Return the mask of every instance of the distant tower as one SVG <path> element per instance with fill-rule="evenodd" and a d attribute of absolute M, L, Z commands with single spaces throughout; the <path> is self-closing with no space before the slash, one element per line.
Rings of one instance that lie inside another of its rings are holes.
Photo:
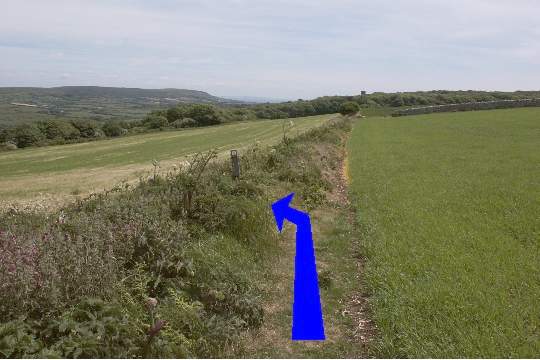
<path fill-rule="evenodd" d="M 361 93 L 360 100 L 362 104 L 366 104 L 367 103 L 366 92 L 367 91 L 361 91 Z"/>

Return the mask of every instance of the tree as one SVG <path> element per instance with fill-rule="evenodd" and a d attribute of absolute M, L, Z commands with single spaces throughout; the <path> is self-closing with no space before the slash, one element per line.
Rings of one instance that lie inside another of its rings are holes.
<path fill-rule="evenodd" d="M 169 125 L 167 118 L 164 116 L 152 114 L 148 115 L 143 121 L 144 124 L 147 128 L 152 129 L 160 129 L 165 128 Z"/>
<path fill-rule="evenodd" d="M 99 137 L 103 135 L 98 122 L 91 120 L 72 120 L 72 125 L 80 131 L 81 137 L 90 138 Z"/>
<path fill-rule="evenodd" d="M 178 106 L 168 109 L 166 112 L 166 116 L 169 123 L 172 123 L 176 121 L 177 120 L 182 119 L 183 113 L 183 112 Z"/>
<path fill-rule="evenodd" d="M 350 101 L 348 101 L 341 104 L 339 112 L 343 115 L 350 115 L 355 114 L 360 110 L 360 106 L 356 102 Z"/>
<path fill-rule="evenodd" d="M 198 126 L 198 122 L 193 119 L 189 118 L 183 118 L 185 119 L 180 119 L 175 121 L 172 125 L 176 128 L 185 128 L 196 127 Z"/>
<path fill-rule="evenodd" d="M 13 129 L 5 128 L 0 128 L 0 143 L 3 143 L 9 141 L 13 139 Z"/>
<path fill-rule="evenodd" d="M 19 126 L 15 128 L 14 133 L 14 138 L 16 145 L 20 148 L 28 147 L 29 146 L 36 145 L 45 139 L 45 136 L 41 132 L 37 125 L 33 124 L 25 124 Z"/>
<path fill-rule="evenodd" d="M 215 106 L 203 104 L 197 104 L 190 107 L 187 117 L 194 119 L 200 126 L 204 126 L 213 125 L 221 123 L 220 116 L 218 111 Z"/>
<path fill-rule="evenodd" d="M 391 97 L 390 101 L 390 105 L 394 107 L 398 107 L 406 105 L 405 104 L 403 98 L 401 94 L 393 94 Z"/>
<path fill-rule="evenodd" d="M 102 129 L 106 136 L 111 137 L 117 137 L 122 135 L 123 133 L 123 129 L 118 123 L 114 122 L 107 122 L 103 125 Z"/>
<path fill-rule="evenodd" d="M 53 139 L 68 140 L 72 140 L 80 137 L 80 131 L 76 128 L 69 122 L 60 120 L 50 120 L 41 124 L 40 129 L 41 127 L 42 131 L 47 138 L 53 140 Z"/>

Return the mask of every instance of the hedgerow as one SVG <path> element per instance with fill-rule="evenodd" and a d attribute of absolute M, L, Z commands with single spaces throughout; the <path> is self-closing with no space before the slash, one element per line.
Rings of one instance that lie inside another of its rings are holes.
<path fill-rule="evenodd" d="M 0 216 L 0 354 L 9 357 L 223 357 L 234 345 L 243 331 L 261 326 L 264 316 L 258 281 L 278 253 L 277 237 L 269 204 L 287 190 L 298 189 L 299 198 L 309 207 L 324 202 L 325 192 L 331 185 L 322 180 L 320 159 L 313 156 L 313 148 L 319 143 L 335 143 L 348 126 L 348 120 L 340 120 L 270 148 L 255 146 L 245 150 L 241 158 L 242 175 L 240 180 L 232 180 L 228 162 L 216 161 L 214 152 L 194 156 L 190 162 L 164 176 L 157 176 L 132 186 L 119 186 L 110 191 L 98 194 L 53 213 L 4 212 Z"/>

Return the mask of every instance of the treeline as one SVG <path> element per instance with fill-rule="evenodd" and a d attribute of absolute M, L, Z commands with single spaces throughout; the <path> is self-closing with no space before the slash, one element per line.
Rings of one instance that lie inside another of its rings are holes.
<path fill-rule="evenodd" d="M 196 127 L 213 125 L 235 121 L 240 121 L 262 119 L 279 119 L 301 117 L 337 113 L 349 114 L 358 111 L 360 107 L 357 103 L 348 99 L 350 97 L 336 97 L 332 98 L 320 98 L 313 100 L 306 101 L 302 100 L 275 104 L 239 105 L 233 105 L 218 107 L 211 105 L 192 105 L 180 104 L 166 110 L 159 110 L 151 112 L 145 120 L 152 123 L 155 128 L 171 127 L 175 128 Z"/>
<path fill-rule="evenodd" d="M 388 108 L 396 108 L 476 103 L 496 101 L 529 99 L 540 98 L 540 91 L 493 92 L 477 91 L 454 91 L 439 90 L 435 91 L 404 92 L 400 93 L 375 93 L 351 96 L 327 96 L 309 100 L 299 100 L 280 103 L 252 104 L 232 104 L 219 106 L 207 104 L 179 104 L 168 109 L 152 111 L 143 120 L 125 121 L 67 120 L 61 119 L 22 125 L 12 128 L 0 129 L 0 150 L 7 150 L 25 147 L 88 141 L 102 138 L 115 137 L 158 130 L 188 128 L 215 125 L 228 122 L 262 119 L 279 119 L 338 113 L 351 114 L 363 109 Z"/>
<path fill-rule="evenodd" d="M 506 100 L 516 100 L 532 98 L 540 98 L 540 91 L 493 92 L 477 91 L 454 91 L 438 90 L 434 91 L 404 92 L 400 93 L 386 93 L 378 92 L 364 95 L 346 96 L 328 96 L 317 98 L 313 100 L 300 100 L 274 104 L 261 104 L 248 106 L 249 109 L 255 113 L 256 118 L 263 119 L 275 119 L 326 114 L 342 112 L 344 103 L 353 102 L 358 104 L 360 108 L 395 107 L 439 105 Z"/>
<path fill-rule="evenodd" d="M 175 128 L 184 128 L 208 126 L 234 121 L 252 120 L 257 119 L 255 115 L 250 109 L 243 107 L 219 107 L 207 104 L 180 104 L 165 110 L 159 110 L 153 111 L 142 121 L 145 126 L 152 129 Z"/>
<path fill-rule="evenodd" d="M 41 146 L 83 142 L 160 130 L 176 128 L 187 128 L 214 125 L 228 121 L 253 119 L 245 109 L 222 109 L 212 105 L 200 104 L 185 104 L 166 110 L 154 111 L 150 113 L 142 120 L 122 121 L 109 120 L 109 121 L 57 119 L 19 125 L 15 127 L 0 129 L 0 150 L 10 150 L 34 146 Z"/>
<path fill-rule="evenodd" d="M 503 100 L 515 100 L 533 98 L 540 98 L 540 91 L 530 91 L 500 92 L 496 91 L 492 92 L 467 90 L 468 91 L 457 91 L 438 90 L 434 91 L 424 91 L 396 93 L 373 93 L 366 96 L 362 104 L 369 106 L 380 106 L 395 107 L 425 105 L 436 105 L 457 104 L 475 102 L 481 102 Z"/>
<path fill-rule="evenodd" d="M 506 100 L 489 101 L 483 102 L 471 102 L 458 104 L 436 105 L 400 109 L 391 114 L 393 116 L 401 116 L 425 114 L 444 112 L 471 111 L 479 110 L 502 109 L 525 107 L 536 107 L 540 106 L 540 98 L 534 99 Z"/>
<path fill-rule="evenodd" d="M 54 120 L 42 121 L 19 125 L 15 127 L 0 129 L 0 144 L 2 148 L 8 150 L 33 146 L 39 146 L 87 141 L 110 136 L 120 136 L 127 132 L 122 126 L 128 126 L 118 122 L 109 122 L 105 123 L 92 120 L 77 120 L 55 119 Z"/>
<path fill-rule="evenodd" d="M 270 103 L 250 105 L 230 105 L 219 108 L 217 116 L 220 122 L 225 122 L 237 120 L 262 119 L 279 119 L 338 113 L 350 113 L 355 107 L 352 103 L 357 104 L 359 108 L 389 108 L 470 103 L 505 100 L 516 100 L 534 98 L 540 98 L 540 91 L 495 92 L 475 91 L 454 91 L 438 90 L 434 91 L 406 92 L 400 93 L 386 93 L 378 92 L 364 95 L 344 96 L 325 96 L 310 100 L 299 100 L 280 103 Z M 181 118 L 175 115 L 179 113 L 176 106 L 164 112 L 163 116 L 174 122 Z"/>
<path fill-rule="evenodd" d="M 127 121 L 113 121 L 103 122 L 92 120 L 78 120 L 55 119 L 54 120 L 42 121 L 19 125 L 15 127 L 0 129 L 0 150 L 10 150 L 34 146 L 54 145 L 89 141 L 109 137 L 117 137 L 127 134 L 134 124 Z"/>

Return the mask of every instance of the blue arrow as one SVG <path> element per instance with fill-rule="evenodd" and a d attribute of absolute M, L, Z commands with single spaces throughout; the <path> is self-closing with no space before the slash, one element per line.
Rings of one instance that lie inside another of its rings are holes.
<path fill-rule="evenodd" d="M 294 192 L 279 200 L 272 204 L 272 208 L 279 233 L 282 231 L 285 218 L 297 226 L 296 235 L 295 273 L 294 284 L 293 316 L 292 327 L 292 340 L 325 340 L 324 328 L 318 281 L 316 267 L 314 247 L 312 237 L 311 226 L 309 214 L 290 207 L 290 204 L 294 196 Z"/>

